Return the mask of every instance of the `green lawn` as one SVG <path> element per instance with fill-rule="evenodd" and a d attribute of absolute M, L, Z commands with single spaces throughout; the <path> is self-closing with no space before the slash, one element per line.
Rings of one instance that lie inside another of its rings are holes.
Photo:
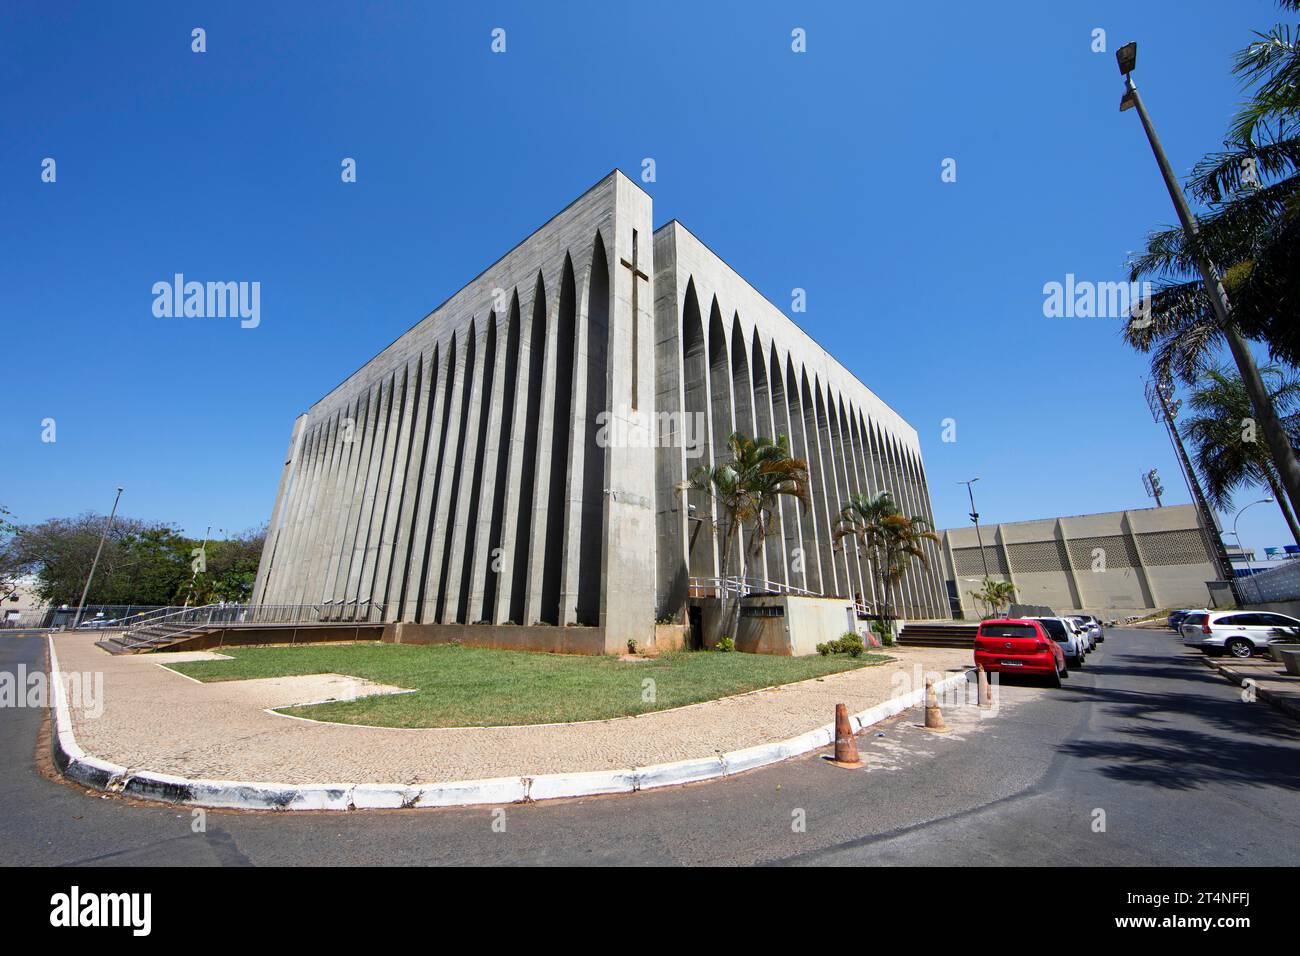
<path fill-rule="evenodd" d="M 664 655 L 647 663 L 620 662 L 616 658 L 559 655 L 473 648 L 453 645 L 406 645 L 360 643 L 317 646 L 222 648 L 234 660 L 172 664 L 173 669 L 204 682 L 326 673 L 338 673 L 417 690 L 415 694 L 380 696 L 361 700 L 285 709 L 286 713 L 329 721 L 399 727 L 430 727 L 548 723 L 610 718 L 672 708 L 765 687 L 804 680 L 889 660 L 888 656 L 865 654 L 856 661 L 844 656 L 792 658 L 740 653 L 688 652 Z M 643 701 L 643 681 L 653 679 L 654 699 Z"/>

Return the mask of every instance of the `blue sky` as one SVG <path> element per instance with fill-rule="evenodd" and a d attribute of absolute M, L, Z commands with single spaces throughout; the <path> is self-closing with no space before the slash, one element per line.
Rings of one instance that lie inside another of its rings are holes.
<path fill-rule="evenodd" d="M 1190 500 L 1167 440 L 1142 401 L 1143 360 L 1121 345 L 1118 319 L 1044 319 L 1043 283 L 1065 279 L 1116 280 L 1147 230 L 1175 219 L 1134 114 L 1116 111 L 1122 87 L 1112 51 L 1130 38 L 1140 41 L 1138 80 L 1178 170 L 1217 145 L 1241 93 L 1229 72 L 1231 53 L 1281 16 L 1268 0 L 980 4 L 664 3 L 649 6 L 600 2 L 425 4 L 6 3 L 0 15 L 0 214 L 0 274 L 7 355 L 0 498 L 22 521 L 109 507 L 120 483 L 125 514 L 174 522 L 191 532 L 249 527 L 268 518 L 293 417 L 612 168 L 637 176 L 644 156 L 656 159 L 655 224 L 677 217 L 776 304 L 788 308 L 793 287 L 808 290 L 802 326 L 919 430 L 939 527 L 967 523 L 963 479 L 978 474 L 979 509 L 987 523 L 1148 506 L 1138 475 L 1159 467 L 1170 504 Z M 261 325 L 242 330 L 236 320 L 155 318 L 151 285 L 180 271 L 191 278 L 261 282 Z M 1258 547 L 1290 542 L 1276 508 L 1259 505 L 1242 518 L 1243 540 Z M 357 159 L 358 183 L 340 183 L 341 158 Z M 506 29 L 507 53 L 490 52 L 492 28 Z M 191 52 L 191 28 L 206 29 L 207 53 Z M 807 30 L 807 53 L 790 51 L 792 28 Z M 57 160 L 57 182 L 40 182 L 43 158 Z M 939 440 L 946 417 L 957 419 L 957 442 Z M 1090 51 L 1096 27 L 1107 30 L 1107 53 Z M 941 162 L 957 160 L 957 182 L 941 182 Z M 41 442 L 44 418 L 56 419 L 57 442 Z"/>

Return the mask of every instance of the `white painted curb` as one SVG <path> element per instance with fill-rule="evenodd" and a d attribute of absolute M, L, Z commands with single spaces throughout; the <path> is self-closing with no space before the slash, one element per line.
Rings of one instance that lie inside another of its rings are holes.
<path fill-rule="evenodd" d="M 51 683 L 54 687 L 52 749 L 56 765 L 66 777 L 90 788 L 151 800 L 215 808 L 274 810 L 352 810 L 487 805 L 641 791 L 731 776 L 830 746 L 835 736 L 832 722 L 790 739 L 713 756 L 627 769 L 497 778 L 416 785 L 363 783 L 306 785 L 183 778 L 147 770 L 136 771 L 86 755 L 76 743 L 68 704 L 52 636 L 48 636 Z M 918 705 L 925 699 L 922 687 L 849 717 L 854 733 Z M 935 683 L 937 694 L 968 682 L 970 669 Z"/>

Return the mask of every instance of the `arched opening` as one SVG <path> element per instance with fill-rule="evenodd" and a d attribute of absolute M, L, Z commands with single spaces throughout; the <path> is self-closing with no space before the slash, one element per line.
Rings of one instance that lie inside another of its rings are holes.
<path fill-rule="evenodd" d="M 456 598 L 448 593 L 449 574 L 453 557 L 455 531 L 463 493 L 462 484 L 465 450 L 471 440 L 468 432 L 478 346 L 475 321 L 471 320 L 466 339 L 464 369 L 459 388 L 460 398 L 455 434 L 444 437 L 443 445 L 452 455 L 450 462 L 452 471 L 447 510 L 442 533 L 442 548 L 436 602 L 432 622 L 445 622 L 448 603 Z M 435 495 L 434 502 L 437 508 L 439 496 Z"/>
<path fill-rule="evenodd" d="M 498 598 L 498 554 L 502 541 L 506 492 L 509 470 L 509 453 L 512 437 L 517 384 L 520 338 L 520 314 L 518 294 L 516 289 L 512 296 L 506 327 L 505 360 L 503 371 L 503 383 L 501 423 L 497 441 L 497 452 L 488 540 L 487 560 L 488 564 L 484 581 L 483 617 L 492 622 Z"/>
<path fill-rule="evenodd" d="M 487 322 L 477 425 L 478 431 L 475 442 L 474 465 L 469 487 L 469 505 L 466 517 L 466 531 L 455 620 L 460 623 L 470 623 L 468 616 L 474 557 L 479 519 L 481 490 L 483 485 L 484 463 L 495 376 L 497 341 L 497 315 L 490 311 Z"/>
<path fill-rule="evenodd" d="M 588 290 L 586 326 L 585 427 L 582 484 L 582 508 L 579 542 L 576 620 L 579 625 L 599 625 L 602 571 L 604 498 L 606 466 L 606 451 L 598 440 L 602 416 L 609 413 L 608 384 L 609 273 L 604 244 L 599 234 L 595 237 Z"/>
<path fill-rule="evenodd" d="M 547 497 L 539 621 L 558 625 L 566 516 L 566 480 L 569 470 L 569 450 L 573 407 L 572 403 L 576 322 L 575 281 L 570 257 L 566 254 L 562 273 L 557 322 L 554 401 L 552 409 L 552 427 L 548 492 Z"/>
<path fill-rule="evenodd" d="M 528 588 L 528 558 L 532 548 L 531 533 L 532 518 L 538 504 L 534 500 L 536 470 L 537 426 L 541 413 L 542 378 L 546 336 L 546 292 L 540 272 L 535 287 L 529 334 L 527 411 L 524 420 L 521 477 L 517 513 L 512 573 L 512 587 L 509 610 L 509 622 L 523 624 Z"/>
<path fill-rule="evenodd" d="M 699 467 L 712 465 L 712 438 L 709 426 L 709 406 L 708 357 L 702 317 L 694 283 L 692 278 L 688 282 L 684 298 L 682 322 L 684 405 L 687 421 L 682 424 L 683 439 L 686 444 L 685 470 L 687 479 Z M 696 577 L 709 577 L 715 575 L 712 537 L 709 531 L 710 498 L 703 492 L 692 489 L 684 495 L 688 514 L 686 531 L 689 574 Z"/>

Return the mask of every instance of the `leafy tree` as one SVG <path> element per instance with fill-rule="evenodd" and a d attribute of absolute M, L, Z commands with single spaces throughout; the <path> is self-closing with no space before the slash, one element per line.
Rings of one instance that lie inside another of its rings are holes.
<path fill-rule="evenodd" d="M 1229 513 L 1233 508 L 1233 495 L 1243 488 L 1267 486 L 1281 509 L 1296 543 L 1300 545 L 1300 529 L 1280 482 L 1275 463 L 1266 446 L 1255 438 L 1253 426 L 1253 408 L 1240 376 L 1226 368 L 1220 367 L 1208 370 L 1186 401 L 1193 414 L 1184 418 L 1180 431 L 1192 448 L 1195 467 L 1204 480 L 1206 497 L 1217 510 Z M 1300 444 L 1300 414 L 1294 411 L 1300 403 L 1300 378 L 1275 365 L 1259 370 L 1269 386 L 1270 397 L 1293 445 Z"/>
<path fill-rule="evenodd" d="M 907 516 L 900 512 L 890 493 L 886 490 L 875 497 L 854 492 L 839 514 L 833 538 L 837 548 L 842 547 L 842 539 L 852 535 L 866 548 L 875 572 L 881 583 L 883 599 L 881 615 L 891 621 L 894 617 L 891 598 L 893 587 L 899 584 L 914 559 L 918 559 L 924 567 L 929 565 L 923 546 L 925 541 L 939 541 L 923 517 Z"/>
<path fill-rule="evenodd" d="M 251 596 L 267 530 L 263 526 L 242 532 L 229 539 L 208 541 L 204 550 L 203 570 L 193 576 L 193 590 L 190 592 L 190 581 L 186 582 L 181 599 L 182 603 L 188 593 L 190 605 L 200 605 L 224 602 L 231 603 L 247 603 Z M 203 547 L 197 541 L 194 547 Z"/>
<path fill-rule="evenodd" d="M 194 576 L 191 553 L 202 544 L 170 526 L 118 516 L 109 534 L 87 598 L 87 604 L 170 605 L 184 603 L 193 579 L 194 591 L 190 603 L 241 602 L 250 596 L 265 533 L 264 529 L 252 529 L 224 541 L 209 541 L 206 548 L 206 571 Z M 35 594 L 52 605 L 77 604 L 107 518 L 91 512 L 72 518 L 57 518 L 17 528 L 0 552 L 0 561 L 7 561 L 18 573 L 36 576 Z"/>
<path fill-rule="evenodd" d="M 19 580 L 24 574 L 17 554 L 16 537 L 18 526 L 13 520 L 13 514 L 4 506 L 0 504 L 0 599 L 8 599 L 19 586 Z"/>
<path fill-rule="evenodd" d="M 725 585 L 729 578 L 734 543 L 743 529 L 749 530 L 754 553 L 758 552 L 770 531 L 781 497 L 796 498 L 806 507 L 809 501 L 807 488 L 808 468 L 806 461 L 791 457 L 786 436 L 780 434 L 775 441 L 764 436 L 753 440 L 737 430 L 729 436 L 727 443 L 732 461 L 711 467 L 699 466 L 686 485 L 711 496 L 722 519 L 721 575 L 724 581 L 721 637 L 734 638 L 738 625 L 742 588 L 731 589 Z"/>

